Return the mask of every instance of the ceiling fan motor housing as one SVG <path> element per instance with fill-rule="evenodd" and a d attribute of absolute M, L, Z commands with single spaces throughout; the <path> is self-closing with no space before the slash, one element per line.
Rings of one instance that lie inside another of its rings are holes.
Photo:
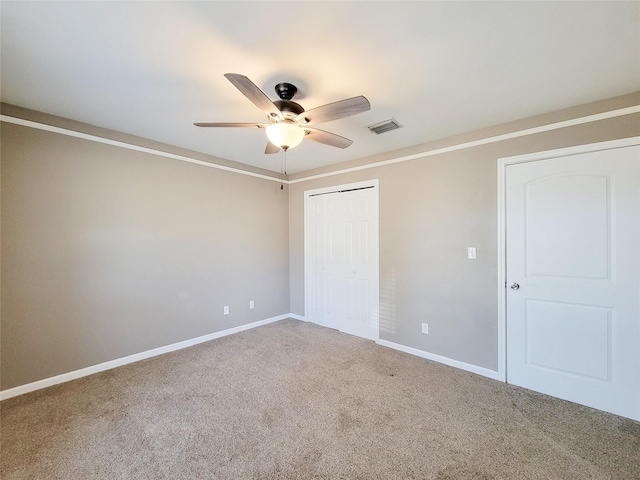
<path fill-rule="evenodd" d="M 280 100 L 273 101 L 275 106 L 283 113 L 289 113 L 296 116 L 305 111 L 303 107 L 297 103 L 291 100 L 297 92 L 299 90 L 293 84 L 287 83 L 280 83 L 275 86 L 275 90 Z"/>
<path fill-rule="evenodd" d="M 277 100 L 272 103 L 282 112 L 285 113 L 290 113 L 296 116 L 305 111 L 303 107 L 297 103 L 290 100 Z"/>

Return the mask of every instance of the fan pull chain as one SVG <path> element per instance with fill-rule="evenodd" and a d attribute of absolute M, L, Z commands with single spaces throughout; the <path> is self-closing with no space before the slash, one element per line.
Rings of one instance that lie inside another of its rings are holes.
<path fill-rule="evenodd" d="M 282 167 L 281 190 L 283 190 L 283 186 L 286 174 L 286 156 L 287 148 L 283 148 L 282 151 Z"/>

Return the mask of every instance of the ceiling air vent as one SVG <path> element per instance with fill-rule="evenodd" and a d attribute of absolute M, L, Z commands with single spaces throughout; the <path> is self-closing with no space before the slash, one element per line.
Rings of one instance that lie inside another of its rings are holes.
<path fill-rule="evenodd" d="M 367 127 L 371 132 L 377 134 L 381 134 L 393 130 L 403 127 L 398 121 L 393 118 L 389 119 L 381 122 Z"/>

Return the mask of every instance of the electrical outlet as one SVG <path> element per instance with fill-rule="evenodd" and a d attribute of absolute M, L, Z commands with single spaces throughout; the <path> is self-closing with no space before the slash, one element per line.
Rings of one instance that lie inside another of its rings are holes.
<path fill-rule="evenodd" d="M 224 315 L 228 315 L 230 311 L 229 306 L 224 306 L 223 313 Z"/>
<path fill-rule="evenodd" d="M 467 249 L 467 253 L 468 259 L 475 259 L 477 258 L 477 254 L 476 247 L 468 247 Z"/>
<path fill-rule="evenodd" d="M 429 327 L 427 323 L 422 323 L 422 333 L 425 334 L 429 334 Z"/>
<path fill-rule="evenodd" d="M 252 299 L 249 303 L 249 307 L 250 309 L 254 309 L 255 307 L 255 303 Z"/>

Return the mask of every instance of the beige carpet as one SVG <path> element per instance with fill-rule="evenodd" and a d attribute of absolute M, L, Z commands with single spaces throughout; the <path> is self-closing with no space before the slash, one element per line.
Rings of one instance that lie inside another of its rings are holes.
<path fill-rule="evenodd" d="M 382 347 L 374 343 L 310 324 L 287 320 L 1 402 L 1 474 L 3 479 L 463 479 L 640 479 L 640 423 L 538 394 Z"/>

